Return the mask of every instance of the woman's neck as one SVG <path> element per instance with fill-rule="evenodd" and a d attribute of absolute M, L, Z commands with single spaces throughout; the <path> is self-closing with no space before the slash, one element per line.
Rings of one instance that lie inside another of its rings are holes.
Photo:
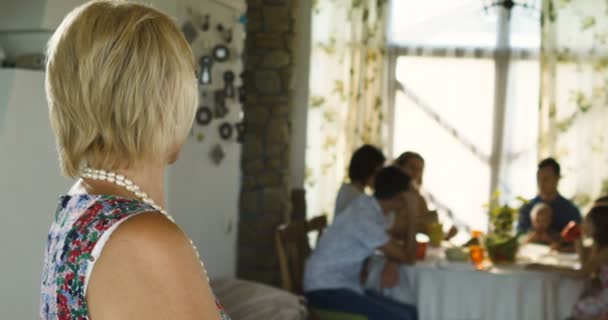
<path fill-rule="evenodd" d="M 158 164 L 148 164 L 138 165 L 134 168 L 127 169 L 107 170 L 124 176 L 129 179 L 135 184 L 140 187 L 140 190 L 144 192 L 157 204 L 166 209 L 165 205 L 164 184 L 164 172 L 165 166 Z M 135 194 L 122 187 L 110 182 L 90 179 L 82 179 L 75 185 L 73 189 L 84 189 L 85 193 L 99 195 L 104 194 L 136 198 Z M 95 170 L 100 168 L 91 168 Z"/>

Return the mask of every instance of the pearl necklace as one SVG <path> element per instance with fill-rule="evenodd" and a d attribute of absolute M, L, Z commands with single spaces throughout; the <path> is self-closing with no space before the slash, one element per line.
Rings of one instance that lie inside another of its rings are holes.
<path fill-rule="evenodd" d="M 137 185 L 131 180 L 120 174 L 103 170 L 99 170 L 88 168 L 84 168 L 80 175 L 81 178 L 94 180 L 105 181 L 112 183 L 123 188 L 135 194 L 135 196 L 145 203 L 149 205 L 157 211 L 164 215 L 169 220 L 176 225 L 175 219 L 162 207 L 154 202 L 154 200 L 149 197 L 146 192 L 142 191 L 138 185 Z M 200 257 L 198 250 L 191 239 L 188 239 L 202 267 L 208 282 L 210 281 L 205 267 Z"/>

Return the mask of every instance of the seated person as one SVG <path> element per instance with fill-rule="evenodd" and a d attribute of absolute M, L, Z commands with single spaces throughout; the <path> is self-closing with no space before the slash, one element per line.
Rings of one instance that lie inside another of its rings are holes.
<path fill-rule="evenodd" d="M 579 237 L 573 241 L 581 263 L 581 268 L 576 270 L 560 267 L 548 266 L 535 264 L 528 266 L 528 269 L 544 271 L 554 271 L 573 276 L 584 277 L 589 279 L 588 286 L 584 291 L 573 309 L 573 319 L 608 319 L 608 196 L 597 199 L 590 211 L 586 216 L 582 226 L 582 234 L 593 239 L 593 246 L 589 248 L 583 246 L 583 240 Z"/>
<path fill-rule="evenodd" d="M 378 250 L 384 253 L 387 258 L 399 262 L 413 261 L 413 259 L 403 245 L 391 240 L 387 233 L 391 223 L 389 214 L 407 209 L 405 192 L 410 188 L 409 178 L 397 167 L 388 167 L 380 170 L 376 176 L 374 187 L 374 196 L 362 196 L 353 201 L 334 221 L 324 232 L 306 264 L 304 275 L 304 291 L 310 305 L 316 308 L 364 315 L 369 320 L 417 319 L 415 307 L 398 303 L 374 293 L 364 291 L 360 281 L 360 276 L 364 260 Z"/>
<path fill-rule="evenodd" d="M 556 160 L 552 158 L 547 158 L 539 163 L 537 173 L 538 196 L 533 199 L 527 204 L 520 209 L 517 229 L 519 234 L 524 234 L 528 232 L 532 226 L 531 215 L 532 208 L 537 204 L 543 202 L 548 204 L 551 208 L 553 213 L 550 228 L 550 232 L 560 233 L 570 221 L 580 222 L 582 218 L 580 213 L 574 204 L 559 194 L 558 189 L 558 184 L 560 177 L 560 166 Z"/>
<path fill-rule="evenodd" d="M 549 228 L 551 224 L 553 212 L 550 206 L 544 203 L 538 203 L 533 207 L 531 212 L 533 229 L 529 233 L 527 239 L 527 243 L 533 243 L 547 245 L 554 247 L 559 247 L 560 236 L 559 233 L 551 231 Z"/>
<path fill-rule="evenodd" d="M 348 171 L 349 179 L 349 183 L 344 183 L 338 192 L 336 200 L 334 214 L 339 214 L 356 198 L 364 194 L 366 187 L 372 187 L 374 182 L 374 177 L 377 171 L 382 168 L 386 159 L 381 150 L 371 145 L 363 145 L 354 152 L 351 158 Z"/>
<path fill-rule="evenodd" d="M 427 233 L 429 225 L 440 222 L 436 211 L 429 211 L 427 203 L 421 193 L 421 189 L 425 165 L 424 158 L 416 152 L 406 151 L 399 156 L 395 161 L 395 165 L 400 168 L 404 172 L 411 177 L 412 185 L 413 190 L 416 194 L 418 206 L 418 232 Z M 457 234 L 458 230 L 453 226 L 447 233 L 444 240 L 448 240 Z"/>

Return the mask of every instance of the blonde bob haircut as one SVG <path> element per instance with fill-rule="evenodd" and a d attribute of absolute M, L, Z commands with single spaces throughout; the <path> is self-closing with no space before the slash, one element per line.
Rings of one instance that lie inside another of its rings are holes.
<path fill-rule="evenodd" d="M 189 45 L 171 18 L 165 14 L 147 6 L 121 1 L 92 1 L 75 9 L 67 15 L 48 43 L 46 71 L 46 92 L 48 100 L 51 126 L 55 134 L 62 173 L 75 179 L 84 166 L 108 170 L 129 168 L 145 161 L 162 161 L 184 141 L 191 127 L 198 102 L 198 96 L 193 55 Z"/>

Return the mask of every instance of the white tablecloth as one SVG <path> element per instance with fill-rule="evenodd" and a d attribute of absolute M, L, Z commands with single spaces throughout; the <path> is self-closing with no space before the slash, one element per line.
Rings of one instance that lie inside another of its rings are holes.
<path fill-rule="evenodd" d="M 518 266 L 494 269 L 490 272 L 475 271 L 468 263 L 451 263 L 439 258 L 412 266 L 402 266 L 400 272 L 400 282 L 398 286 L 381 291 L 395 300 L 417 305 L 420 320 L 548 320 L 565 319 L 571 314 L 571 310 L 582 290 L 585 281 L 551 273 L 529 272 Z M 383 258 L 374 258 L 372 262 L 366 287 L 378 290 L 380 274 L 384 264 Z"/>

